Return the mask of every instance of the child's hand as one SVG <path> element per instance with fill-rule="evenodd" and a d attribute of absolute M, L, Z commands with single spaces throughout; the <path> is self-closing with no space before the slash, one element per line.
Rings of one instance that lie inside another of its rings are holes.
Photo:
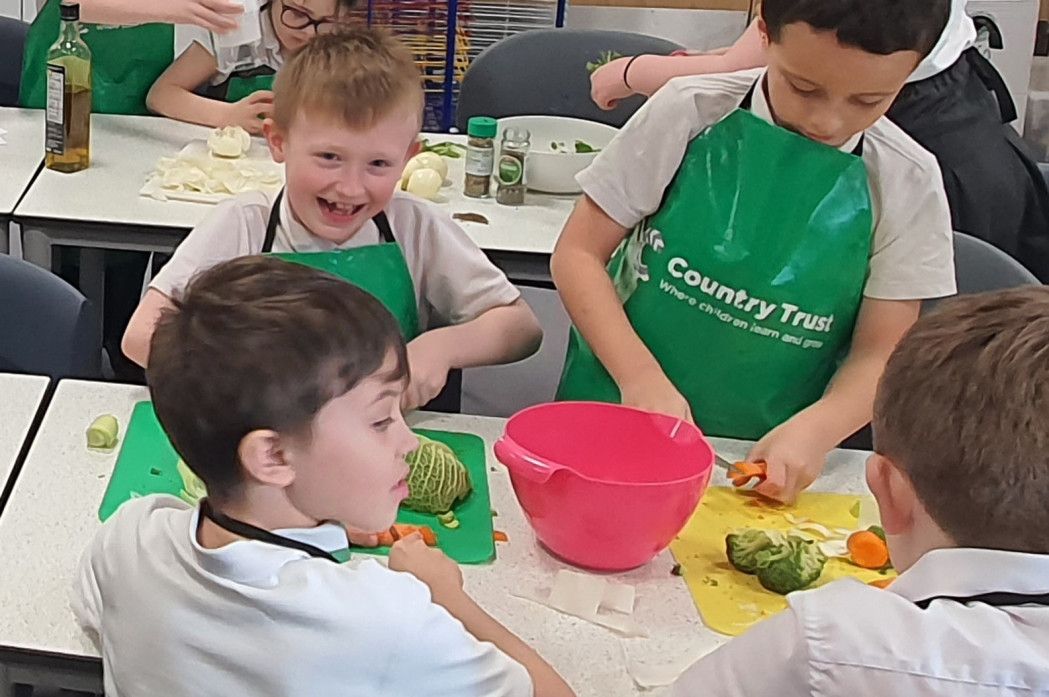
<path fill-rule="evenodd" d="M 825 445 L 818 430 L 814 430 L 802 413 L 787 421 L 771 431 L 757 443 L 747 456 L 748 462 L 765 462 L 767 466 L 767 479 L 755 489 L 760 494 L 785 503 L 793 503 L 801 492 L 812 484 L 822 472 L 828 453 L 834 447 Z"/>
<path fill-rule="evenodd" d="M 654 373 L 636 376 L 620 386 L 623 405 L 647 411 L 666 415 L 692 422 L 692 417 L 689 404 L 661 370 Z"/>
<path fill-rule="evenodd" d="M 167 6 L 162 18 L 169 24 L 192 24 L 220 33 L 225 33 L 237 28 L 239 16 L 244 10 L 243 5 L 229 0 L 165 0 L 162 4 Z"/>
<path fill-rule="evenodd" d="M 411 381 L 402 398 L 402 410 L 409 411 L 423 407 L 438 395 L 446 384 L 451 367 L 442 333 L 438 330 L 422 334 L 408 344 L 407 353 L 411 376 Z"/>
<path fill-rule="evenodd" d="M 228 105 L 228 125 L 236 125 L 243 128 L 252 135 L 261 135 L 262 131 L 263 119 L 272 116 L 273 100 L 273 92 L 264 90 L 254 93 L 234 103 Z"/>
<path fill-rule="evenodd" d="M 442 604 L 463 591 L 463 578 L 458 565 L 437 548 L 427 546 L 417 532 L 394 543 L 389 554 L 389 569 L 410 573 L 429 587 L 434 603 Z"/>
<path fill-rule="evenodd" d="M 628 87 L 624 78 L 624 72 L 628 63 L 632 59 L 625 57 L 613 60 L 596 70 L 591 76 L 591 95 L 594 102 L 603 110 L 611 110 L 615 108 L 619 100 L 627 98 L 636 93 Z"/>

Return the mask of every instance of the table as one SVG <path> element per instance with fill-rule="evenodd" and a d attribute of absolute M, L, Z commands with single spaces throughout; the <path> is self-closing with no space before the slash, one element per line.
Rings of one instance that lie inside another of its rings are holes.
<path fill-rule="evenodd" d="M 6 568 L 0 582 L 0 666 L 12 681 L 101 692 L 100 662 L 96 648 L 77 627 L 67 601 L 77 559 L 98 527 L 97 509 L 116 455 L 90 452 L 84 446 L 83 428 L 98 414 L 114 413 L 124 427 L 135 403 L 148 397 L 145 387 L 63 380 L 59 385 L 0 522 L 0 555 Z M 480 417 L 420 414 L 410 420 L 413 426 L 471 432 L 483 437 L 489 448 L 489 477 L 497 527 L 509 534 L 510 543 L 498 545 L 498 561 L 492 565 L 463 568 L 468 591 L 489 611 L 547 658 L 582 696 L 639 694 L 626 668 L 627 662 L 678 663 L 703 655 L 728 639 L 704 629 L 683 580 L 670 574 L 674 562 L 668 551 L 643 568 L 616 577 L 638 589 L 636 617 L 651 633 L 650 638 L 623 640 L 603 629 L 509 595 L 513 589 L 547 585 L 562 565 L 538 548 L 514 498 L 505 470 L 496 464 L 490 448 L 502 432 L 503 420 Z M 862 453 L 840 451 L 833 454 L 821 487 L 850 492 L 863 491 Z M 718 440 L 717 447 L 727 459 L 741 458 L 749 444 Z M 3 692 L 4 681 L 0 678 L 0 697 L 10 697 Z"/>
<path fill-rule="evenodd" d="M 7 253 L 9 249 L 10 220 L 16 206 L 42 166 L 44 154 L 44 120 L 42 111 L 16 108 L 0 108 L 0 128 L 7 132 L 2 138 L 7 142 L 0 146 L 0 238 L 0 253 Z"/>
<path fill-rule="evenodd" d="M 159 157 L 175 155 L 188 141 L 206 138 L 209 129 L 163 118 L 143 116 L 94 115 L 92 123 L 92 167 L 72 175 L 43 170 L 15 211 L 15 218 L 22 226 L 24 256 L 29 261 L 50 269 L 52 245 L 70 245 L 90 250 L 111 249 L 168 252 L 212 209 L 211 205 L 185 202 L 162 202 L 138 195 L 140 190 Z M 519 282 L 548 282 L 548 259 L 560 230 L 574 203 L 574 197 L 530 195 L 526 206 L 516 209 L 499 206 L 492 201 L 475 201 L 447 188 L 448 199 L 444 204 L 453 212 L 479 212 L 490 218 L 490 225 L 468 223 L 463 226 L 478 245 Z M 463 160 L 450 160 L 450 179 L 461 189 Z M 100 273 L 100 259 L 89 252 L 86 262 L 90 271 L 85 276 Z M 465 136 L 429 135 L 431 141 L 444 140 L 465 142 Z M 91 299 L 99 290 L 97 277 L 83 289 Z"/>
<path fill-rule="evenodd" d="M 17 466 L 19 457 L 47 391 L 50 381 L 49 377 L 12 374 L 0 374 L 0 493 L 4 490 L 8 479 Z"/>

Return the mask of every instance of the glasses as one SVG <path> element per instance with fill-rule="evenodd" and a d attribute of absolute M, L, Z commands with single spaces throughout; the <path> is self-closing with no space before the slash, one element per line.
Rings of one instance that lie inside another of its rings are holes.
<path fill-rule="evenodd" d="M 303 10 L 284 5 L 280 17 L 282 24 L 289 29 L 298 30 L 303 30 L 313 27 L 316 34 L 329 34 L 334 33 L 346 25 L 345 21 L 332 18 L 315 19 Z"/>

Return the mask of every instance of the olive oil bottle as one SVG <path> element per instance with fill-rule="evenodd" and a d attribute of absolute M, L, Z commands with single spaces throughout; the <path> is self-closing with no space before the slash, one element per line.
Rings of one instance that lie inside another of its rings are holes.
<path fill-rule="evenodd" d="M 80 36 L 79 3 L 62 3 L 61 8 L 61 22 L 58 39 L 49 51 L 47 62 L 47 86 L 45 160 L 46 167 L 61 172 L 75 172 L 88 168 L 90 161 L 90 132 L 92 97 L 91 51 Z"/>

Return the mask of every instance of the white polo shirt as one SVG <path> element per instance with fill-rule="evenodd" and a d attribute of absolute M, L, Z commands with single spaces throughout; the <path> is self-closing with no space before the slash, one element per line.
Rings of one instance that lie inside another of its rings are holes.
<path fill-rule="evenodd" d="M 948 21 L 944 31 L 930 53 L 920 64 L 908 80 L 909 83 L 917 82 L 934 76 L 952 67 L 966 50 L 974 45 L 977 35 L 974 23 L 966 12 L 967 0 L 952 0 Z"/>
<path fill-rule="evenodd" d="M 269 9 L 263 9 L 260 23 L 263 52 L 261 64 L 253 67 L 269 67 L 276 71 L 282 67 L 283 63 L 282 49 L 275 32 L 271 19 Z M 175 25 L 174 32 L 175 56 L 179 56 L 194 43 L 198 44 L 214 57 L 216 50 L 211 32 L 204 28 L 194 25 Z M 227 72 L 218 71 L 210 80 L 210 84 L 221 84 L 231 75 Z"/>
<path fill-rule="evenodd" d="M 432 602 L 428 588 L 409 574 L 393 572 L 371 559 L 352 566 L 309 557 L 306 553 L 256 541 L 241 540 L 215 550 L 203 549 L 196 540 L 198 512 L 172 496 L 151 496 L 129 501 L 103 527 L 84 554 L 75 578 L 73 609 L 82 628 L 101 641 L 105 693 L 110 697 L 221 695 L 225 697 L 359 696 L 530 697 L 534 690 L 527 670 L 489 643 L 477 641 L 458 620 Z M 333 524 L 311 529 L 279 531 L 282 535 L 332 551 L 347 547 L 345 531 Z"/>
<path fill-rule="evenodd" d="M 863 133 L 862 157 L 867 170 L 875 220 L 865 297 L 888 300 L 918 300 L 952 295 L 956 292 L 951 219 L 941 173 L 936 159 L 884 116 Z M 671 80 L 638 111 L 613 140 L 577 178 L 583 190 L 608 216 L 624 227 L 630 229 L 660 208 L 664 194 L 679 169 L 690 141 L 739 107 L 748 91 L 764 76 L 764 68 L 733 73 L 692 76 Z M 762 89 L 754 89 L 752 113 L 770 123 L 774 121 Z M 851 153 L 859 139 L 859 133 L 842 148 Z"/>
<path fill-rule="evenodd" d="M 788 609 L 767 620 L 696 663 L 678 679 L 671 694 L 676 697 L 1032 697 L 1049 695 L 1049 607 L 1032 605 L 1002 607 L 937 599 L 924 611 L 915 603 L 938 596 L 969 597 L 991 593 L 1049 594 L 1049 556 L 976 549 L 946 549 L 929 552 L 884 591 L 848 578 L 820 588 L 788 595 Z"/>
<path fill-rule="evenodd" d="M 520 293 L 445 211 L 430 203 L 403 192 L 396 192 L 385 210 L 394 238 L 403 253 L 413 280 L 421 329 L 440 323 L 459 324 L 473 319 L 490 309 L 510 304 L 520 297 Z M 150 286 L 169 297 L 179 297 L 194 275 L 223 261 L 262 252 L 272 201 L 270 197 L 260 192 L 247 192 L 219 204 L 187 237 L 176 249 L 171 259 L 151 281 Z M 273 244 L 273 252 L 322 252 L 378 244 L 381 239 L 377 226 L 370 220 L 349 240 L 339 246 L 313 235 L 291 215 L 286 196 L 282 200 L 279 225 Z"/>

